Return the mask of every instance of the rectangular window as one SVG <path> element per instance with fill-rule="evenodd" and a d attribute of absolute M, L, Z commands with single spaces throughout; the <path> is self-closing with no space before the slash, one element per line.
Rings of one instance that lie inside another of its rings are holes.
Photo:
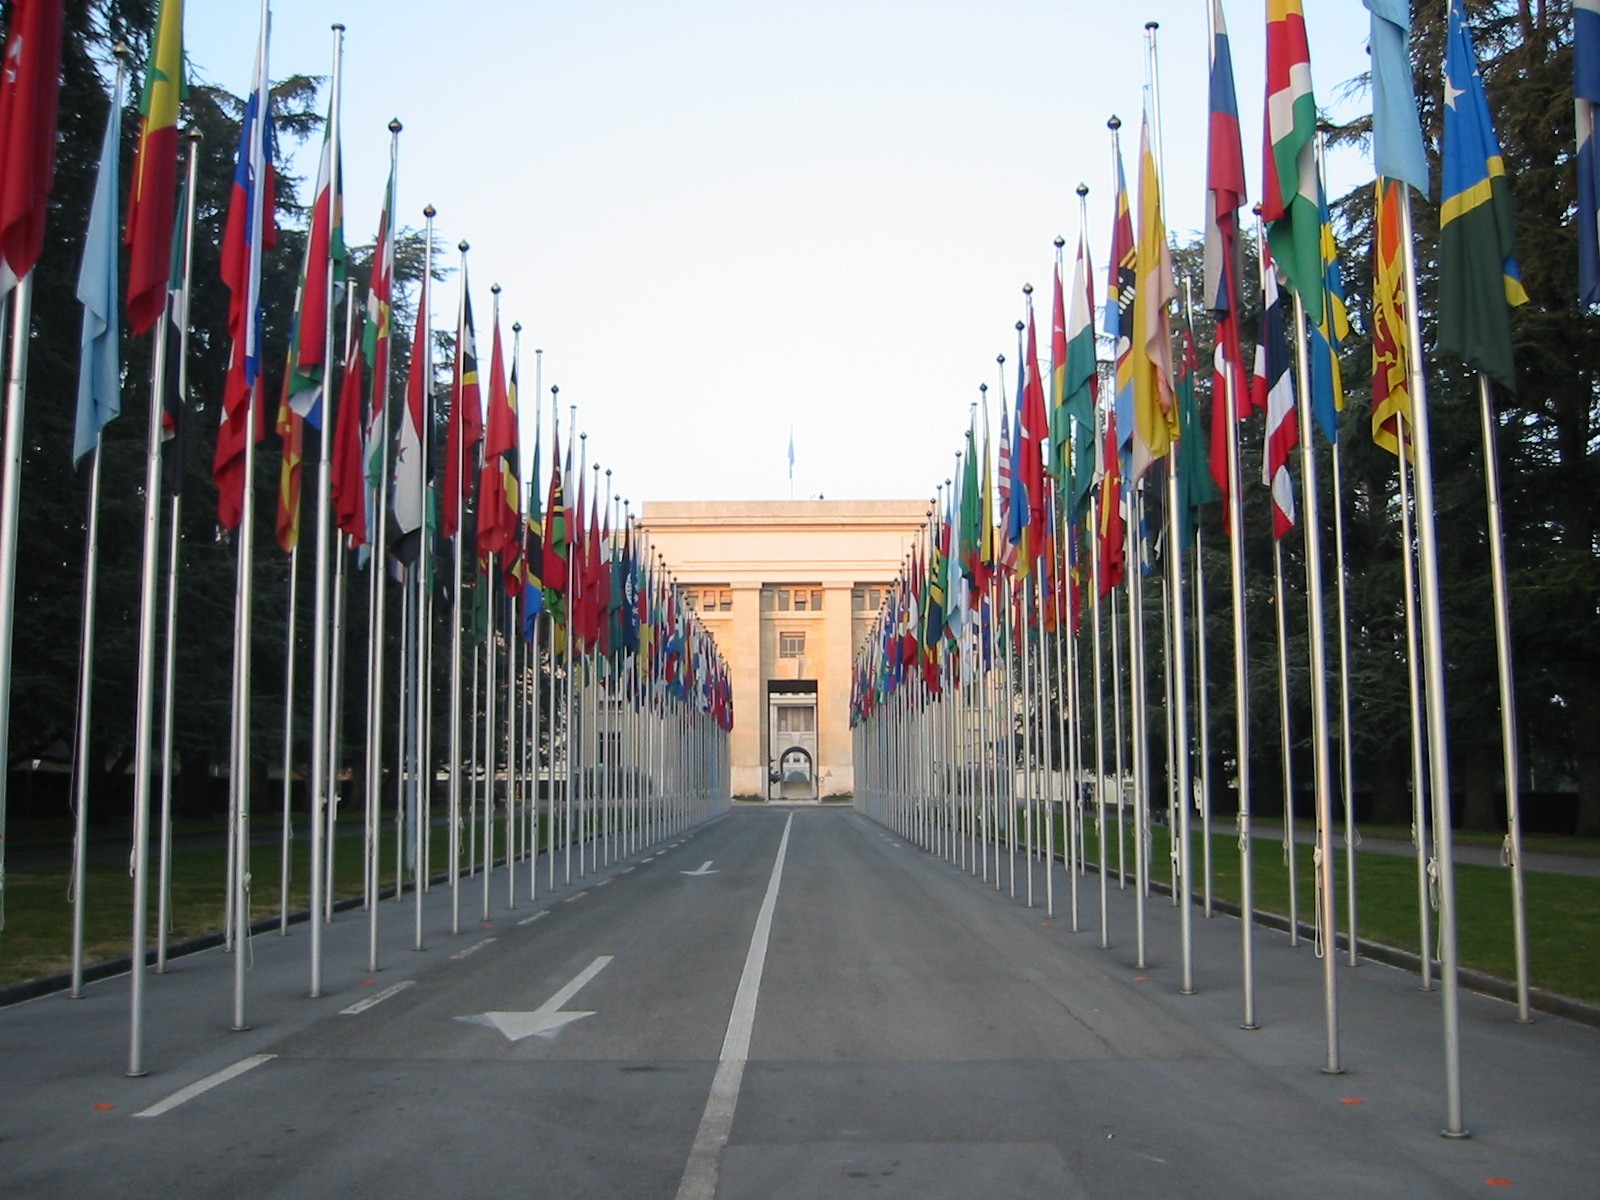
<path fill-rule="evenodd" d="M 823 606 L 823 592 L 819 589 L 811 591 L 811 602 L 810 606 L 812 611 L 821 611 Z"/>
<path fill-rule="evenodd" d="M 760 611 L 765 612 L 771 612 L 776 610 L 776 589 L 764 586 L 761 590 L 760 599 Z"/>
<path fill-rule="evenodd" d="M 867 612 L 867 589 L 858 587 L 852 590 L 852 612 L 858 614 Z"/>
<path fill-rule="evenodd" d="M 731 589 L 720 589 L 718 594 L 719 610 L 723 612 L 731 612 L 733 609 L 733 594 Z"/>
<path fill-rule="evenodd" d="M 808 706 L 789 705 L 777 708 L 777 726 L 779 734 L 815 733 L 815 709 Z"/>
<path fill-rule="evenodd" d="M 791 611 L 791 590 L 786 588 L 781 588 L 777 590 L 777 611 L 784 612 Z"/>
<path fill-rule="evenodd" d="M 779 634 L 779 658 L 799 658 L 805 654 L 805 634 L 801 632 L 788 632 Z"/>
<path fill-rule="evenodd" d="M 793 594 L 795 611 L 806 611 L 809 606 L 810 591 L 803 589 L 796 589 Z"/>

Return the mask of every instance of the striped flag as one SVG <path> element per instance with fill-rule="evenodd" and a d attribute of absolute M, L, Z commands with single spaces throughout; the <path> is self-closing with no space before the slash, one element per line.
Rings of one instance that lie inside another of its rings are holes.
<path fill-rule="evenodd" d="M 301 278 L 295 338 L 290 403 L 315 430 L 321 428 L 331 301 L 334 290 L 345 281 L 346 256 L 342 224 L 342 202 L 339 192 L 338 148 L 331 134 L 337 118 L 331 109 L 324 132 Z"/>
<path fill-rule="evenodd" d="M 1139 476 L 1157 459 L 1167 454 L 1179 436 L 1179 416 L 1173 391 L 1172 339 L 1168 311 L 1177 294 L 1161 208 L 1160 187 L 1149 135 L 1148 116 L 1141 129 L 1139 213 L 1136 256 L 1137 292 L 1133 321 L 1134 415 L 1133 477 Z"/>
<path fill-rule="evenodd" d="M 431 375 L 429 307 L 429 281 L 424 275 L 418 300 L 416 329 L 413 337 L 404 406 L 401 415 L 394 467 L 393 506 L 399 537 L 394 548 L 394 557 L 406 565 L 416 561 L 420 552 L 425 510 L 425 490 L 430 473 L 427 442 L 424 437 L 427 408 L 426 397 Z"/>
<path fill-rule="evenodd" d="M 178 151 L 177 117 L 184 92 L 183 0 L 161 0 L 140 105 L 142 119 L 130 187 L 124 240 L 129 250 L 129 273 L 126 304 L 131 332 L 139 335 L 149 330 L 165 309 L 174 215 Z"/>
<path fill-rule="evenodd" d="M 1301 0 L 1267 0 L 1267 90 L 1261 219 L 1267 223 L 1272 255 L 1290 288 L 1299 296 L 1313 325 L 1321 319 L 1320 229 L 1317 176 L 1314 158 L 1314 142 L 1317 113 L 1312 86 L 1308 44 Z"/>
<path fill-rule="evenodd" d="M 1253 404 L 1266 410 L 1266 445 L 1263 480 L 1271 490 L 1274 536 L 1280 540 L 1293 528 L 1296 520 L 1293 487 L 1288 464 L 1299 438 L 1293 381 L 1289 369 L 1289 355 L 1284 303 L 1278 284 L 1278 275 L 1269 250 L 1263 249 L 1263 310 L 1256 353 L 1253 381 Z"/>
<path fill-rule="evenodd" d="M 455 536 L 460 526 L 464 503 L 472 501 L 474 488 L 470 454 L 483 437 L 482 403 L 475 346 L 475 335 L 466 268 L 463 264 L 461 321 L 458 332 L 447 435 L 442 504 L 441 535 L 447 539 Z"/>
<path fill-rule="evenodd" d="M 1131 438 L 1133 427 L 1133 366 L 1132 353 L 1133 311 L 1137 278 L 1133 222 L 1119 149 L 1114 165 L 1113 231 L 1108 262 L 1107 301 L 1105 311 L 1105 332 L 1112 339 L 1115 371 L 1115 413 L 1122 446 Z"/>
<path fill-rule="evenodd" d="M 1600 305 L 1600 155 L 1595 146 L 1596 115 L 1600 110 L 1600 0 L 1573 0 L 1574 41 L 1573 46 L 1577 165 L 1578 175 L 1579 286 L 1580 302 L 1587 306 Z"/>
<path fill-rule="evenodd" d="M 1124 580 L 1126 531 L 1123 507 L 1124 490 L 1122 486 L 1120 448 L 1115 410 L 1107 413 L 1104 434 L 1099 506 L 1099 527 L 1097 531 L 1097 551 L 1100 562 L 1100 596 L 1105 597 Z"/>
<path fill-rule="evenodd" d="M 1230 48 L 1220 0 L 1210 0 L 1213 29 L 1210 68 L 1210 114 L 1207 159 L 1208 206 L 1204 248 L 1205 307 L 1215 315 L 1210 460 L 1211 475 L 1225 501 L 1228 488 L 1227 396 L 1232 393 L 1236 418 L 1242 420 L 1251 410 L 1238 318 L 1241 253 L 1238 211 L 1246 199 L 1242 144 Z"/>
<path fill-rule="evenodd" d="M 1097 454 L 1095 439 L 1095 413 L 1099 397 L 1099 380 L 1093 324 L 1094 301 L 1092 265 L 1085 231 L 1080 231 L 1070 313 L 1067 321 L 1064 381 L 1065 410 L 1072 420 L 1071 440 L 1072 457 L 1062 481 L 1071 480 L 1067 490 L 1069 518 L 1074 525 L 1082 518 L 1093 486 Z"/>

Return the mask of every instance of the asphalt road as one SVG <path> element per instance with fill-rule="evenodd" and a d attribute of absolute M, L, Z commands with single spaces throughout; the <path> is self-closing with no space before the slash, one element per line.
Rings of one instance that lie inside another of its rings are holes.
<path fill-rule="evenodd" d="M 509 911 L 497 885 L 492 919 L 450 934 L 447 890 L 425 897 L 426 951 L 413 951 L 411 902 L 381 906 L 382 971 L 365 973 L 366 914 L 342 913 L 325 932 L 326 996 L 307 999 L 306 928 L 255 939 L 246 1032 L 230 1031 L 232 958 L 219 950 L 187 957 L 147 984 L 146 1078 L 127 1079 L 127 980 L 95 984 L 79 1002 L 57 995 L 0 1011 L 0 1196 L 677 1197 L 1411 1197 L 1600 1195 L 1600 1031 L 1550 1017 L 1518 1027 L 1507 1004 L 1463 997 L 1464 1102 L 1472 1140 L 1444 1140 L 1438 1003 L 1404 973 L 1372 963 L 1339 969 L 1345 1075 L 1324 1076 L 1320 970 L 1309 945 L 1257 933 L 1259 1031 L 1239 1031 L 1238 922 L 1195 918 L 1197 996 L 1177 995 L 1175 910 L 1161 897 L 1149 902 L 1151 962 L 1133 967 L 1132 892 L 1111 891 L 1111 948 L 1098 948 L 1098 882 L 1083 882 L 1081 933 L 841 808 L 737 809 L 678 840 L 592 875 Z M 481 882 L 470 882 L 461 911 L 481 912 Z"/>

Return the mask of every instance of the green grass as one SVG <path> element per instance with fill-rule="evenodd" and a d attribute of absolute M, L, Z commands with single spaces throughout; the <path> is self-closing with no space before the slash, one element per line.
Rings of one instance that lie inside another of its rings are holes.
<path fill-rule="evenodd" d="M 1527 870 L 1525 879 L 1529 973 L 1531 985 L 1585 1001 L 1600 1002 L 1600 884 L 1593 878 Z M 1455 868 L 1459 959 L 1462 965 L 1511 981 L 1515 976 L 1510 872 L 1506 869 L 1458 863 Z M 1357 850 L 1357 936 L 1417 954 L 1421 950 L 1415 859 Z M 1288 916 L 1288 871 L 1281 842 L 1254 839 L 1253 876 L 1256 910 Z M 1213 896 L 1236 903 L 1240 901 L 1240 862 L 1236 834 L 1212 834 Z M 1297 918 L 1310 923 L 1314 909 L 1313 846 L 1295 845 Z M 1168 829 L 1159 824 L 1151 830 L 1151 878 L 1158 883 L 1170 882 Z M 1346 853 L 1334 850 L 1337 925 L 1346 930 Z M 1098 863 L 1098 845 L 1092 824 L 1085 834 L 1085 858 L 1090 865 Z M 1125 832 L 1125 854 L 1131 887 L 1134 859 L 1131 822 Z M 1108 831 L 1107 860 L 1114 879 L 1117 859 L 1114 826 Z M 1201 837 L 1197 830 L 1192 836 L 1195 880 L 1201 876 Z M 1057 817 L 1056 852 L 1062 849 L 1061 820 Z M 1437 954 L 1437 915 L 1431 936 Z"/>
<path fill-rule="evenodd" d="M 0 986 L 70 969 L 72 907 L 68 898 L 69 869 L 64 863 L 41 870 L 8 870 L 5 900 L 5 928 L 0 933 Z M 175 851 L 172 866 L 172 923 L 168 945 L 221 930 L 224 919 L 226 849 L 217 847 Z M 91 964 L 128 955 L 131 947 L 132 881 L 126 859 L 87 864 L 84 962 Z M 252 921 L 276 917 L 280 910 L 280 850 L 277 841 L 253 844 L 250 856 Z M 336 839 L 333 894 L 336 900 L 362 895 L 362 832 L 357 817 Z M 309 844 L 298 840 L 291 848 L 290 912 L 309 906 Z M 448 870 L 448 831 L 444 825 L 435 825 L 428 854 L 432 875 Z M 380 885 L 395 884 L 395 832 L 390 828 L 379 841 Z M 156 854 L 151 854 L 147 936 L 153 951 L 156 937 Z M 504 855 L 504 819 L 500 819 L 495 832 L 497 857 Z M 467 822 L 464 830 L 481 846 L 481 821 Z M 220 832 L 220 824 L 211 822 L 187 832 Z M 463 842 L 463 871 L 470 858 Z"/>

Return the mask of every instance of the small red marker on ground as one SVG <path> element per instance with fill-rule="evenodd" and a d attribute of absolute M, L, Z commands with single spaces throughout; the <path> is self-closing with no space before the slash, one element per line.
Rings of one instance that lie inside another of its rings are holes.
<path fill-rule="evenodd" d="M 1496 1176 L 1485 1179 L 1486 1186 L 1495 1187 L 1508 1187 L 1512 1186 L 1512 1182 L 1509 1178 L 1503 1177 Z"/>
<path fill-rule="evenodd" d="M 108 1111 L 117 1108 L 116 1103 L 110 1103 L 102 1102 L 93 1104 L 94 1111 Z"/>
<path fill-rule="evenodd" d="M 376 980 L 373 978 L 365 978 L 362 982 L 364 986 L 371 986 L 375 984 Z"/>
<path fill-rule="evenodd" d="M 1150 977 L 1141 975 L 1134 977 L 1134 982 L 1148 982 Z"/>
<path fill-rule="evenodd" d="M 1363 1105 L 1365 1101 L 1357 1097 L 1345 1097 L 1341 1099 L 1340 1103 L 1344 1105 Z"/>

